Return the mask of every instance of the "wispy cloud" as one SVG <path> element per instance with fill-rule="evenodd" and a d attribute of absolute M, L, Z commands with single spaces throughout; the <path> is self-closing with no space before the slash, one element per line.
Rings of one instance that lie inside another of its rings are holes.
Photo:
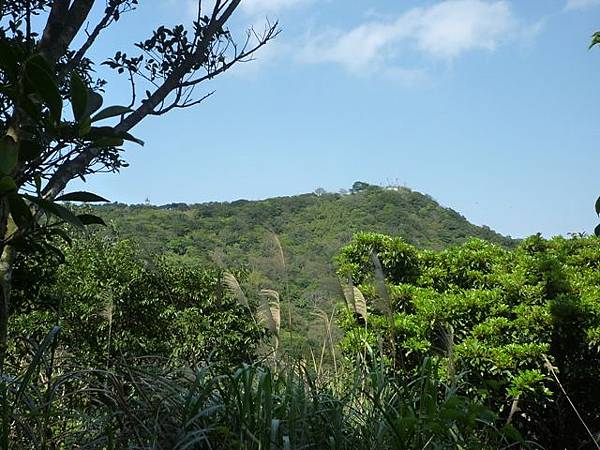
<path fill-rule="evenodd" d="M 414 8 L 389 21 L 380 20 L 367 22 L 347 31 L 333 30 L 310 37 L 301 54 L 301 59 L 305 62 L 313 63 L 326 62 L 337 63 L 354 72 L 361 72 L 388 66 L 399 53 L 408 50 L 416 50 L 433 59 L 442 60 L 451 60 L 468 51 L 480 49 L 491 51 L 521 32 L 518 21 L 509 5 L 506 1 L 460 0 L 446 0 L 425 8 Z"/>
<path fill-rule="evenodd" d="M 600 0 L 567 0 L 565 7 L 565 10 L 568 11 L 581 10 L 586 9 L 600 5 Z"/>

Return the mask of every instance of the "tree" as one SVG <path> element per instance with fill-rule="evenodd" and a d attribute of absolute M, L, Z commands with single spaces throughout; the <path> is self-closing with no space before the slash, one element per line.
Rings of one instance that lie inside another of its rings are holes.
<path fill-rule="evenodd" d="M 372 187 L 371 185 L 365 182 L 360 181 L 356 181 L 352 186 L 351 190 L 350 190 L 352 193 L 356 193 L 364 191 Z"/>
<path fill-rule="evenodd" d="M 239 62 L 249 61 L 257 50 L 278 34 L 278 24 L 267 22 L 262 33 L 250 29 L 241 43 L 236 42 L 226 25 L 242 0 L 215 0 L 212 8 L 206 10 L 201 0 L 197 1 L 197 15 L 192 26 L 157 27 L 146 40 L 135 44 L 139 54 L 132 56 L 117 48 L 114 55 L 104 61 L 92 61 L 88 55 L 91 49 L 111 25 L 135 11 L 140 0 L 109 0 L 98 5 L 95 0 L 7 0 L 0 3 L 0 283 L 0 375 L 7 348 L 7 327 L 10 310 L 11 276 L 16 253 L 51 249 L 60 252 L 51 242 L 57 237 L 68 238 L 62 225 L 66 223 L 78 226 L 102 222 L 99 218 L 85 214 L 76 215 L 59 203 L 63 201 L 105 201 L 100 196 L 84 192 L 61 194 L 71 180 L 102 172 L 115 172 L 125 165 L 122 155 L 124 142 L 144 143 L 129 133 L 141 122 L 152 116 L 161 116 L 173 110 L 197 105 L 213 93 L 194 96 L 195 88 L 229 69 Z M 131 96 L 126 106 L 110 106 L 102 109 L 102 94 L 108 87 L 101 75 L 101 69 L 114 70 L 127 77 L 131 85 Z M 92 28 L 87 25 L 101 8 L 99 19 Z M 99 123 L 107 119 L 116 120 L 116 125 L 109 126 Z M 65 103 L 70 104 L 69 113 L 63 113 Z M 37 23 L 44 24 L 40 29 L 34 29 Z M 76 49 L 75 41 L 84 43 Z"/>
<path fill-rule="evenodd" d="M 14 269 L 12 300 L 13 311 L 9 329 L 10 336 L 28 336 L 40 343 L 55 322 L 56 316 L 60 310 L 61 331 L 60 348 L 70 354 L 72 359 L 83 366 L 99 367 L 112 365 L 121 357 L 161 356 L 191 366 L 207 360 L 230 364 L 250 361 L 262 334 L 248 310 L 255 304 L 242 305 L 223 288 L 223 270 L 202 268 L 197 265 L 184 265 L 163 256 L 145 253 L 130 240 L 115 241 L 97 235 L 75 238 L 70 246 L 64 245 L 65 264 L 57 265 L 55 255 L 49 254 L 44 258 L 19 255 Z M 11 367 L 18 367 L 21 355 L 11 351 L 7 360 L 12 361 Z M 19 339 L 10 339 L 10 347 L 15 346 Z M 31 310 L 32 298 L 36 301 L 35 310 Z"/>

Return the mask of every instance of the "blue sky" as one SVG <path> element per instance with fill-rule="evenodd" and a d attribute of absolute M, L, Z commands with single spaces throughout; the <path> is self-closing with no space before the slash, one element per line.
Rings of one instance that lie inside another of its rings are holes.
<path fill-rule="evenodd" d="M 452 207 L 472 221 L 519 238 L 537 232 L 549 235 L 592 230 L 596 223 L 592 205 L 600 191 L 600 77 L 600 49 L 587 51 L 590 35 L 600 28 L 600 0 L 533 0 L 525 1 L 461 0 L 434 1 L 278 0 L 242 0 L 242 6 L 229 26 L 238 33 L 250 24 L 260 27 L 266 18 L 279 20 L 283 33 L 256 58 L 205 86 L 199 94 L 216 88 L 216 93 L 199 107 L 144 122 L 133 133 L 147 142 L 144 148 L 127 147 L 126 158 L 132 165 L 119 174 L 92 176 L 84 187 L 117 202 L 140 203 L 147 198 L 154 204 L 264 198 L 314 191 L 318 186 L 334 192 L 359 180 L 380 184 L 394 181 L 430 195 L 445 206 Z M 135 13 L 125 15 L 94 49 L 98 58 L 114 54 L 114 49 L 145 38 L 156 24 L 190 21 L 193 2 L 185 0 L 145 0 Z M 125 85 L 111 77 L 110 103 L 128 104 Z"/>

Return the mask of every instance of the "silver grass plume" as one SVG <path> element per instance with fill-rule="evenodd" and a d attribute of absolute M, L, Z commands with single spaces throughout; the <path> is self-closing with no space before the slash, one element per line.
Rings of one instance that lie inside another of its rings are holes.
<path fill-rule="evenodd" d="M 235 297 L 239 304 L 249 309 L 249 304 L 248 300 L 237 279 L 232 273 L 228 272 L 224 272 L 223 277 L 224 282 L 227 290 L 231 295 Z"/>
<path fill-rule="evenodd" d="M 359 288 L 350 284 L 343 288 L 345 298 L 347 303 L 353 311 L 355 313 L 359 315 L 363 319 L 366 325 L 368 318 L 368 314 L 366 301 L 362 293 Z"/>

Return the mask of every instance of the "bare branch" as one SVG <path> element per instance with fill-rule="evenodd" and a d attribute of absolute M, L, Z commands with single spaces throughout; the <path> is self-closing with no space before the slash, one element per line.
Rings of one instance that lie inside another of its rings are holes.
<path fill-rule="evenodd" d="M 89 49 L 93 44 L 103 29 L 107 28 L 110 24 L 114 14 L 120 3 L 115 2 L 113 3 L 109 3 L 104 15 L 100 21 L 89 35 L 84 43 L 65 67 L 62 73 L 68 74 L 79 64 Z"/>
<path fill-rule="evenodd" d="M 157 111 L 154 111 L 150 114 L 157 116 L 163 115 L 172 110 L 176 108 L 182 109 L 194 106 L 199 104 L 211 96 L 215 93 L 215 91 L 211 91 L 199 99 L 193 101 L 189 101 L 189 93 L 186 99 L 181 103 L 179 103 L 180 97 L 175 101 L 171 103 L 168 107 L 163 108 Z"/>
<path fill-rule="evenodd" d="M 202 82 L 213 78 L 231 68 L 235 64 L 239 62 L 246 62 L 254 53 L 279 34 L 278 24 L 276 21 L 259 40 L 256 46 L 247 51 L 243 51 L 236 56 L 229 62 L 223 65 L 222 67 L 199 78 L 182 82 L 179 86 L 186 87 L 194 86 Z"/>
<path fill-rule="evenodd" d="M 184 77 L 205 64 L 215 55 L 210 51 L 223 33 L 224 25 L 239 5 L 242 0 L 217 0 L 213 9 L 212 18 L 203 29 L 202 36 L 194 50 L 190 55 L 185 57 L 169 74 L 164 81 L 134 112 L 123 118 L 115 128 L 116 132 L 128 132 L 149 115 L 163 114 L 175 108 L 189 107 L 202 101 L 213 93 L 208 94 L 196 101 L 190 101 L 188 88 L 197 85 L 200 81 L 196 80 L 183 82 Z M 71 179 L 83 174 L 94 160 L 102 153 L 102 149 L 98 148 L 86 147 L 77 156 L 63 164 L 52 176 L 44 189 L 43 194 L 45 198 L 53 198 L 60 193 Z M 248 51 L 243 51 L 233 59 L 238 62 L 249 56 L 277 34 L 276 26 L 272 26 L 260 42 L 252 49 Z M 210 77 L 216 76 L 232 66 L 231 62 L 218 69 L 212 71 Z M 175 101 L 166 107 L 160 107 L 171 94 L 175 94 Z"/>

